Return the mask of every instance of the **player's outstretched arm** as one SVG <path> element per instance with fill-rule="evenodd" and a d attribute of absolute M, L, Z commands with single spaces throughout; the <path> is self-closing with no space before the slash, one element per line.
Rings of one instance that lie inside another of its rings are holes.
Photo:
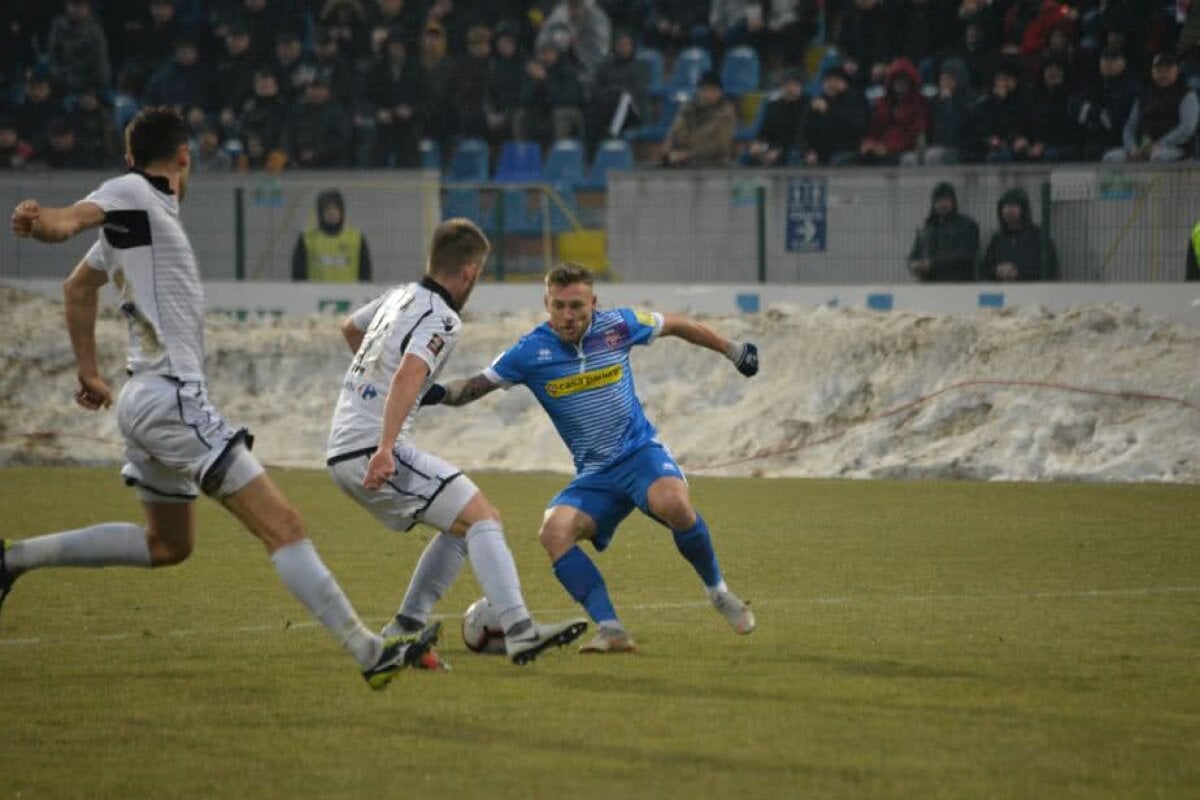
<path fill-rule="evenodd" d="M 11 219 L 12 230 L 15 235 L 22 238 L 31 238 L 46 243 L 61 243 L 84 231 L 101 225 L 104 221 L 105 215 L 103 209 L 94 202 L 80 202 L 65 208 L 42 207 L 36 200 L 28 199 L 19 203 L 14 210 Z"/>
<path fill-rule="evenodd" d="M 728 339 L 706 325 L 684 315 L 676 314 L 665 314 L 660 335 L 677 337 L 692 344 L 712 350 L 727 357 L 744 376 L 751 377 L 758 372 L 758 352 L 755 344 Z"/>
<path fill-rule="evenodd" d="M 109 407 L 112 401 L 112 390 L 99 374 L 95 340 L 95 324 L 97 313 L 99 289 L 108 281 L 106 272 L 92 268 L 86 260 L 79 263 L 63 285 L 66 322 L 75 359 L 80 387 L 74 398 L 80 406 L 92 410 Z"/>
<path fill-rule="evenodd" d="M 499 388 L 499 384 L 493 383 L 485 374 L 481 373 L 469 378 L 443 384 L 434 384 L 421 399 L 421 405 L 431 405 L 440 404 L 452 406 L 461 406 L 474 401 Z"/>

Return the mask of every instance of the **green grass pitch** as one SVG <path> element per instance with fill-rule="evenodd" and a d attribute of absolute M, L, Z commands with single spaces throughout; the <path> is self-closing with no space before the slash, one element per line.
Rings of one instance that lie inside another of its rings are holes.
<path fill-rule="evenodd" d="M 642 652 L 629 658 L 553 652 L 525 669 L 465 651 L 456 629 L 458 614 L 481 593 L 468 569 L 440 607 L 449 622 L 441 653 L 455 668 L 450 674 L 405 673 L 384 693 L 370 693 L 347 657 L 282 588 L 258 545 L 212 503 L 201 503 L 198 549 L 187 565 L 163 571 L 49 570 L 22 577 L 0 616 L 0 798 L 119 797 L 519 798 L 1046 797 L 1200 797 L 1200 489 L 1194 487 L 806 481 L 696 478 L 693 498 L 709 520 L 728 581 L 758 610 L 759 631 L 739 638 L 704 604 L 698 581 L 664 530 L 633 516 L 597 561 Z M 428 533 L 390 534 L 337 493 L 321 471 L 273 471 L 306 515 L 317 546 L 369 625 L 381 625 L 395 609 Z M 112 469 L 0 469 L 0 535 L 18 537 L 105 520 L 136 518 L 137 506 Z M 576 614 L 534 537 L 544 503 L 566 479 L 548 475 L 481 474 L 477 480 L 502 511 L 530 606 L 545 618 Z"/>

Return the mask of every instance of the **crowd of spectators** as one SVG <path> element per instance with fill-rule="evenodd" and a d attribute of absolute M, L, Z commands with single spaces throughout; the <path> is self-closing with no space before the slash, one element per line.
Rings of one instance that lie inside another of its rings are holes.
<path fill-rule="evenodd" d="M 593 149 L 600 140 L 657 119 L 671 99 L 652 95 L 650 67 L 637 51 L 654 47 L 670 62 L 684 47 L 703 47 L 714 59 L 672 119 L 665 121 L 661 163 L 667 166 L 901 164 L 1004 162 L 1175 160 L 1194 157 L 1200 104 L 1193 86 L 1200 81 L 1200 0 L 617 0 L 69 0 L 45 3 L 4 3 L 0 23 L 0 169 L 42 164 L 52 167 L 106 167 L 120 164 L 122 126 L 142 104 L 166 104 L 182 110 L 193 130 L 197 169 L 312 167 L 408 167 L 419 163 L 421 139 L 435 141 L 446 154 L 465 136 L 491 141 L 581 138 Z M 723 55 L 739 45 L 753 47 L 761 60 L 766 112 L 752 141 L 734 144 L 746 107 L 723 93 L 719 69 Z M 806 53 L 815 44 L 826 48 L 819 70 L 805 74 Z"/>

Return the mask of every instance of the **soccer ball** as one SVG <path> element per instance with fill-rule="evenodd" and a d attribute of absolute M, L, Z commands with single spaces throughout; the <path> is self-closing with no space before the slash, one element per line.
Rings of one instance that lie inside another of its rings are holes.
<path fill-rule="evenodd" d="M 472 652 L 483 654 L 505 654 L 505 639 L 503 630 L 500 625 L 498 614 L 486 598 L 481 598 L 469 606 L 463 614 L 462 625 L 462 637 L 465 645 Z"/>

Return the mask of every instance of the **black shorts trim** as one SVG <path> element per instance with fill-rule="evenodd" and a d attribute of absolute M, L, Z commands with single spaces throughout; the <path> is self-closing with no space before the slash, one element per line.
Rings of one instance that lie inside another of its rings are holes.
<path fill-rule="evenodd" d="M 336 455 L 328 458 L 326 462 L 327 466 L 331 467 L 339 463 L 365 456 L 369 456 L 373 454 L 377 448 L 374 446 L 368 448 L 364 448 Z"/>
<path fill-rule="evenodd" d="M 123 479 L 126 486 L 133 487 L 135 486 L 158 496 L 169 498 L 193 501 L 197 499 L 197 495 L 164 492 L 146 484 L 143 482 L 128 476 L 124 476 Z"/>
<path fill-rule="evenodd" d="M 418 518 L 426 511 L 449 484 L 464 474 L 460 471 L 444 479 L 440 479 L 440 485 L 426 501 L 424 505 L 413 513 L 413 518 Z"/>
<path fill-rule="evenodd" d="M 242 444 L 250 451 L 254 438 L 247 429 L 241 428 L 226 442 L 219 456 L 215 459 L 201 479 L 200 483 L 202 492 L 207 495 L 212 495 L 218 490 L 223 482 L 232 460 L 235 446 Z"/>

